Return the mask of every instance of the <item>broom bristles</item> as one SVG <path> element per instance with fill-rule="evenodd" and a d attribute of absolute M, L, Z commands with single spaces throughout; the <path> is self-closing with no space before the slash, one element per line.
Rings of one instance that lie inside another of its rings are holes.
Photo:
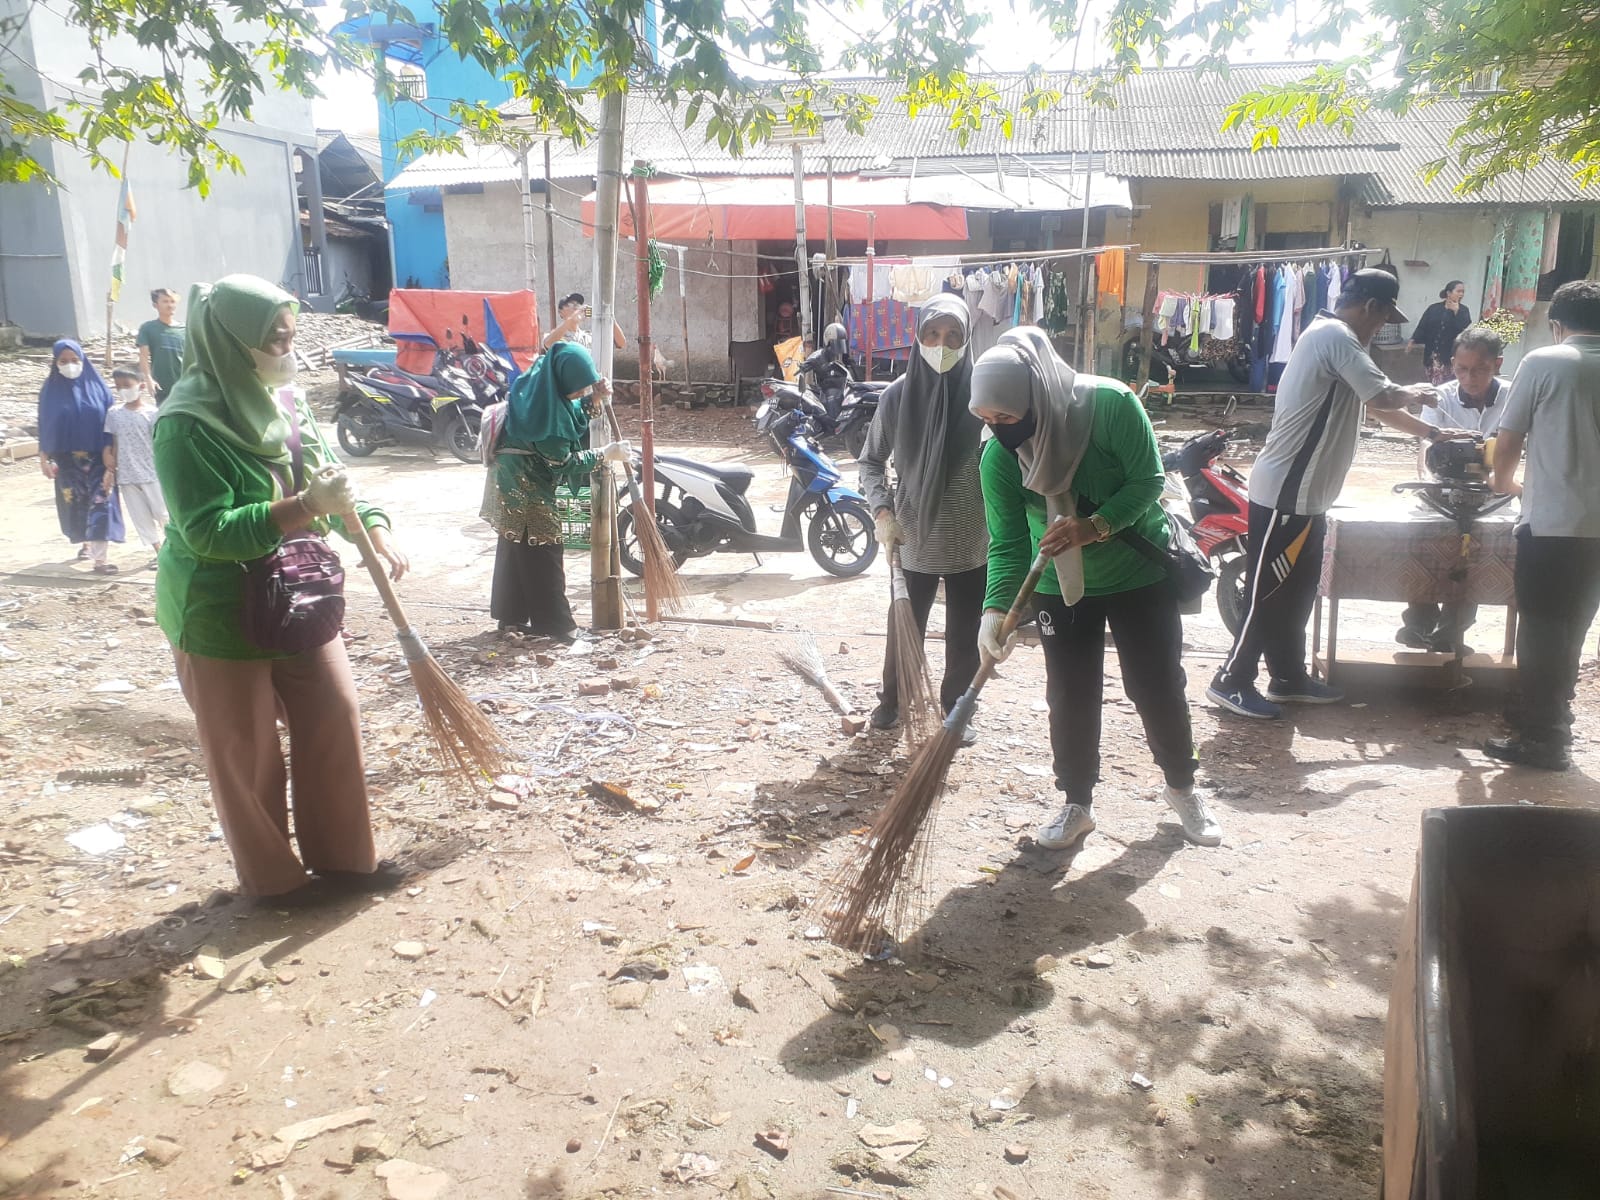
<path fill-rule="evenodd" d="M 829 885 L 823 920 L 830 940 L 846 949 L 868 950 L 883 932 L 901 932 L 922 904 L 928 845 L 931 839 L 932 816 L 944 792 L 951 763 L 961 743 L 962 728 L 949 721 L 918 750 L 893 797 L 878 816 L 864 844 Z"/>
<path fill-rule="evenodd" d="M 670 615 L 682 612 L 688 598 L 671 553 L 656 522 L 650 519 L 648 510 L 641 508 L 633 523 L 644 569 L 644 580 L 648 596 L 653 596 L 659 608 Z"/>
<path fill-rule="evenodd" d="M 908 745 L 915 751 L 938 729 L 939 721 L 934 691 L 921 634 L 908 598 L 896 598 L 891 607 L 891 644 L 896 664 L 898 710 Z"/>
<path fill-rule="evenodd" d="M 819 684 L 826 677 L 826 668 L 821 653 L 814 640 L 809 634 L 800 633 L 779 649 L 779 659 L 788 667 L 813 684 Z"/>
<path fill-rule="evenodd" d="M 505 771 L 505 763 L 498 732 L 488 717 L 445 673 L 424 647 L 420 655 L 407 654 L 408 667 L 420 701 L 425 725 L 447 769 L 474 786 Z"/>

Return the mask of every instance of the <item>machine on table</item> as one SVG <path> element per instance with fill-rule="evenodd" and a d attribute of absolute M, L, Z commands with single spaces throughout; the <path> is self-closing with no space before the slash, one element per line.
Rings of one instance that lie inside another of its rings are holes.
<path fill-rule="evenodd" d="M 1475 438 L 1439 442 L 1428 447 L 1425 458 L 1431 479 L 1397 484 L 1394 492 L 1415 497 L 1435 515 L 1406 511 L 1330 513 L 1313 632 L 1313 662 L 1330 683 L 1338 666 L 1338 619 L 1341 599 L 1503 605 L 1508 610 L 1502 658 L 1497 662 L 1490 655 L 1450 656 L 1414 651 L 1393 651 L 1385 661 L 1397 666 L 1435 666 L 1443 660 L 1445 683 L 1459 685 L 1463 667 L 1501 672 L 1513 666 L 1516 628 L 1513 520 L 1505 510 L 1512 497 L 1494 493 L 1488 482 L 1494 442 Z M 1322 654 L 1323 600 L 1327 601 L 1327 648 Z"/>

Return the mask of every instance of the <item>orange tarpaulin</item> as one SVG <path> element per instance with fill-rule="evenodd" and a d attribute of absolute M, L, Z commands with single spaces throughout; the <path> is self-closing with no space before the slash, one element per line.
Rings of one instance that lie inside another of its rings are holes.
<path fill-rule="evenodd" d="M 796 234 L 793 180 L 785 176 L 716 180 L 677 179 L 650 183 L 651 235 L 664 241 L 702 243 L 709 238 L 724 240 L 791 240 Z M 833 223 L 835 238 L 866 240 L 870 228 L 873 237 L 933 241 L 967 241 L 968 234 L 965 208 L 920 202 L 907 203 L 907 180 L 850 178 L 836 179 L 833 186 Z M 812 178 L 805 181 L 807 233 L 820 237 L 828 222 L 827 181 Z M 625 201 L 619 211 L 619 235 L 626 238 L 634 235 L 631 211 Z M 592 236 L 596 197 L 591 193 L 582 203 L 584 229 Z"/>
<path fill-rule="evenodd" d="M 459 347 L 459 335 L 463 330 L 480 344 L 492 350 L 511 353 L 520 369 L 528 367 L 539 352 L 540 338 L 536 296 L 532 291 L 484 292 L 449 290 L 395 289 L 390 296 L 389 329 L 397 344 L 396 364 L 402 369 L 422 374 L 432 370 L 435 348 Z M 497 329 L 488 328 L 490 311 Z"/>

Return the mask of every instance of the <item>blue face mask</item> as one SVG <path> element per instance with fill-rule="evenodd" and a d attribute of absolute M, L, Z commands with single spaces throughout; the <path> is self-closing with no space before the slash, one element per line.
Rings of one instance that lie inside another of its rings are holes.
<path fill-rule="evenodd" d="M 1036 432 L 1036 419 L 1031 407 L 1027 414 L 1018 421 L 1008 424 L 992 424 L 990 428 L 995 438 L 1005 449 L 1014 452 Z"/>

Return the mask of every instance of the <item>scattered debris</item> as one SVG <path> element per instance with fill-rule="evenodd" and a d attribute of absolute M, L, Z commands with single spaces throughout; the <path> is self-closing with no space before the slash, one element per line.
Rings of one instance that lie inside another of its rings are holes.
<path fill-rule="evenodd" d="M 663 1177 L 675 1179 L 680 1183 L 688 1183 L 712 1177 L 721 1170 L 721 1164 L 703 1153 L 690 1153 L 686 1152 L 675 1159 L 669 1154 L 663 1161 L 660 1173 Z"/>
<path fill-rule="evenodd" d="M 1006 1145 L 1003 1152 L 1006 1162 L 1014 1164 L 1022 1164 L 1029 1160 L 1030 1152 L 1029 1145 L 1018 1143 Z"/>
<path fill-rule="evenodd" d="M 925 1124 L 915 1120 L 903 1120 L 889 1126 L 865 1125 L 859 1130 L 857 1136 L 862 1143 L 874 1151 L 879 1159 L 890 1164 L 896 1164 L 907 1158 L 928 1141 L 929 1134 Z"/>
<path fill-rule="evenodd" d="M 227 1074 L 224 1070 L 201 1060 L 192 1060 L 178 1067 L 169 1074 L 166 1081 L 166 1087 L 169 1094 L 187 1102 L 202 1102 L 204 1097 L 218 1088 L 226 1081 Z"/>
<path fill-rule="evenodd" d="M 1151 1091 L 1155 1086 L 1152 1080 L 1140 1073 L 1135 1072 L 1129 1078 L 1129 1083 L 1135 1088 L 1144 1091 Z"/>
<path fill-rule="evenodd" d="M 74 847 L 84 853 L 93 856 L 100 856 L 123 848 L 126 844 L 125 836 L 108 824 L 103 822 L 67 834 L 65 840 Z"/>
<path fill-rule="evenodd" d="M 446 1194 L 452 1183 L 450 1176 L 435 1168 L 401 1159 L 391 1159 L 377 1166 L 375 1174 L 385 1182 L 389 1200 L 437 1200 Z"/>
<path fill-rule="evenodd" d="M 425 957 L 427 952 L 426 947 L 423 943 L 415 941 L 401 941 L 394 944 L 392 948 L 394 955 L 406 961 L 415 961 Z"/>
<path fill-rule="evenodd" d="M 144 1147 L 144 1158 L 159 1167 L 165 1167 L 177 1159 L 183 1151 L 183 1147 L 175 1140 L 164 1136 L 156 1136 L 146 1139 Z"/>
<path fill-rule="evenodd" d="M 790 1150 L 790 1139 L 788 1131 L 781 1129 L 769 1129 L 755 1132 L 755 1145 L 779 1160 L 786 1159 Z"/>
<path fill-rule="evenodd" d="M 112 1055 L 121 1041 L 122 1035 L 113 1031 L 88 1044 L 85 1048 L 85 1056 L 87 1061 L 93 1063 L 103 1062 Z"/>

